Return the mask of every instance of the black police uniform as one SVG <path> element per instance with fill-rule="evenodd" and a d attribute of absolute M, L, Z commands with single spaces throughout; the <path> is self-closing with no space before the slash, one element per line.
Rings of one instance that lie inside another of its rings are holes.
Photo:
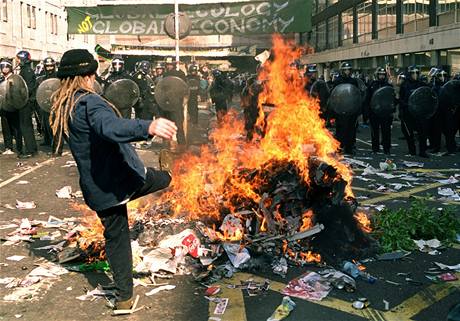
<path fill-rule="evenodd" d="M 357 122 L 358 114 L 354 115 L 335 115 L 336 121 L 336 137 L 340 143 L 342 148 L 346 152 L 344 153 L 352 154 L 355 146 L 356 140 L 356 136 Z M 359 88 L 357 80 L 351 77 L 344 77 L 343 75 L 339 75 L 332 83 L 332 89 L 341 84 L 351 84 Z"/>
<path fill-rule="evenodd" d="M 455 131 L 456 126 L 455 121 L 455 106 L 450 106 L 450 102 L 446 101 L 445 98 L 439 95 L 442 87 L 447 81 L 442 81 L 438 79 L 434 78 L 432 84 L 433 90 L 438 94 L 438 108 L 435 114 L 430 121 L 429 143 L 433 153 L 439 152 L 441 148 L 441 136 L 444 135 L 446 144 L 447 152 L 450 154 L 456 152 Z"/>
<path fill-rule="evenodd" d="M 426 153 L 427 147 L 426 143 L 429 125 L 428 121 L 421 119 L 417 119 L 408 112 L 408 103 L 410 95 L 418 88 L 427 85 L 419 80 L 413 80 L 409 75 L 400 88 L 400 101 L 399 105 L 400 109 L 401 126 L 402 132 L 407 142 L 410 155 L 416 155 L 415 138 L 414 132 L 418 132 L 419 146 L 419 155 L 423 157 L 427 157 Z"/>
<path fill-rule="evenodd" d="M 162 110 L 163 117 L 164 117 L 174 122 L 178 128 L 177 133 L 177 141 L 179 145 L 186 145 L 186 140 L 183 123 L 184 123 L 184 115 L 183 102 L 181 105 L 174 108 L 174 112 L 170 111 L 166 111 Z M 171 70 L 165 70 L 163 77 L 173 76 L 181 79 L 185 82 L 187 82 L 186 76 L 184 72 L 180 70 L 173 69 Z"/>
<path fill-rule="evenodd" d="M 393 118 L 392 114 L 386 117 L 377 115 L 370 109 L 370 102 L 373 95 L 377 90 L 383 87 L 393 87 L 386 79 L 382 80 L 375 80 L 371 82 L 368 88 L 367 97 L 365 107 L 366 111 L 365 112 L 369 117 L 370 124 L 371 128 L 371 132 L 372 148 L 373 152 L 378 152 L 380 149 L 380 131 L 382 135 L 382 143 L 385 154 L 389 154 L 391 146 L 391 129 Z"/>
<path fill-rule="evenodd" d="M 223 75 L 221 74 L 215 78 L 210 88 L 210 94 L 212 101 L 215 105 L 216 112 L 223 114 L 227 113 L 228 105 L 227 106 L 228 99 L 228 90 L 229 92 L 228 86 Z"/>
<path fill-rule="evenodd" d="M 258 98 L 260 90 L 260 85 L 258 85 L 256 81 L 257 79 L 256 77 L 252 77 L 247 80 L 246 86 L 243 89 L 241 93 L 241 104 L 244 110 L 245 128 L 248 141 L 252 140 L 257 120 L 259 113 L 258 102 Z"/>
<path fill-rule="evenodd" d="M 20 71 L 19 75 L 24 79 L 29 89 L 29 99 L 25 107 L 19 110 L 19 116 L 21 132 L 23 136 L 24 140 L 25 148 L 25 155 L 29 156 L 38 152 L 37 144 L 35 138 L 33 125 L 32 121 L 32 117 L 35 105 L 35 100 L 36 78 L 35 74 L 33 70 L 30 65 L 30 61 L 25 63 L 21 64 Z"/>
<path fill-rule="evenodd" d="M 154 82 L 152 78 L 148 75 L 140 71 L 136 71 L 132 77 L 133 81 L 139 86 L 140 96 L 138 102 L 134 105 L 135 114 L 135 118 L 139 119 L 148 120 L 152 120 L 155 113 L 155 108 L 154 97 L 152 91 L 154 87 Z"/>
<path fill-rule="evenodd" d="M 195 74 L 196 75 L 189 74 L 191 75 L 187 75 L 187 82 L 189 86 L 188 113 L 189 111 L 191 122 L 195 125 L 199 124 L 198 123 L 198 102 L 199 88 L 200 78 L 199 76 Z"/>

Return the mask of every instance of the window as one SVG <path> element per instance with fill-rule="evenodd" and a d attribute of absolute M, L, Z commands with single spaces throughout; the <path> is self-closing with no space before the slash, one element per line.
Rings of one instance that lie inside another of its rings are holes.
<path fill-rule="evenodd" d="M 27 24 L 25 25 L 29 28 L 31 28 L 31 7 L 28 3 L 26 6 L 27 20 Z"/>
<path fill-rule="evenodd" d="M 0 21 L 7 22 L 8 20 L 8 12 L 7 8 L 8 8 L 7 4 L 7 0 L 0 0 Z"/>
<path fill-rule="evenodd" d="M 389 0 L 378 0 L 378 18 L 377 22 L 378 38 L 381 39 L 385 39 L 390 37 L 396 34 L 396 5 L 395 1 Z"/>
<path fill-rule="evenodd" d="M 446 25 L 455 23 L 460 22 L 458 18 L 460 14 L 460 0 L 438 0 L 437 7 L 437 21 L 438 25 Z"/>
<path fill-rule="evenodd" d="M 328 21 L 328 46 L 326 46 L 330 49 L 339 47 L 338 46 L 338 16 L 333 16 L 335 17 L 331 17 Z"/>
<path fill-rule="evenodd" d="M 344 46 L 349 45 L 353 43 L 353 9 L 351 8 L 342 13 L 342 29 L 343 27 L 342 34 L 343 44 Z"/>
<path fill-rule="evenodd" d="M 57 15 L 50 13 L 49 16 L 49 29 L 51 34 L 56 35 L 58 34 L 57 19 Z"/>
<path fill-rule="evenodd" d="M 403 5 L 403 13 L 404 33 L 408 33 L 423 30 L 429 28 L 429 17 L 428 10 L 430 0 L 404 0 Z"/>
<path fill-rule="evenodd" d="M 27 19 L 26 24 L 27 28 L 36 29 L 36 7 L 28 4 L 26 6 L 26 15 Z"/>
<path fill-rule="evenodd" d="M 326 49 L 326 23 L 324 22 L 322 22 L 317 25 L 317 51 L 321 51 Z"/>
<path fill-rule="evenodd" d="M 371 40 L 372 28 L 372 0 L 367 0 L 357 6 L 358 26 L 358 42 L 361 43 L 367 42 Z"/>

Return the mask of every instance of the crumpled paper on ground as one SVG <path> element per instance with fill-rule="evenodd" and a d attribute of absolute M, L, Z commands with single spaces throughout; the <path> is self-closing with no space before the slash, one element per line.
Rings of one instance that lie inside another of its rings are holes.
<path fill-rule="evenodd" d="M 328 295 L 332 288 L 330 282 L 319 274 L 315 272 L 307 272 L 307 273 L 289 282 L 282 292 L 283 294 L 307 300 L 320 301 Z"/>
<path fill-rule="evenodd" d="M 440 241 L 436 239 L 432 239 L 430 240 L 414 240 L 414 242 L 417 246 L 421 252 L 423 252 L 427 253 L 431 255 L 437 255 L 441 253 L 436 249 L 438 248 L 442 245 Z"/>
<path fill-rule="evenodd" d="M 16 200 L 16 208 L 19 209 L 32 209 L 36 208 L 36 205 L 34 201 L 27 202 L 23 202 L 18 200 Z"/>
<path fill-rule="evenodd" d="M 227 254 L 231 262 L 235 268 L 239 268 L 239 266 L 247 262 L 251 257 L 247 249 L 243 248 L 241 249 L 239 244 L 223 243 L 223 247 Z"/>
<path fill-rule="evenodd" d="M 150 296 L 158 293 L 162 291 L 167 291 L 175 289 L 177 287 L 174 285 L 165 285 L 157 287 L 146 293 L 145 294 L 146 296 Z"/>

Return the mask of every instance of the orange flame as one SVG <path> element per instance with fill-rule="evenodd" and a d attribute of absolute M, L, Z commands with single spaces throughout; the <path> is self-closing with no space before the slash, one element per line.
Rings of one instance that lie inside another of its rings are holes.
<path fill-rule="evenodd" d="M 243 121 L 234 112 L 230 112 L 216 129 L 210 134 L 210 144 L 202 147 L 199 156 L 187 153 L 175 162 L 171 190 L 161 195 L 160 202 L 171 201 L 176 214 L 186 214 L 190 219 L 209 218 L 220 219 L 220 209 L 224 206 L 235 212 L 232 204 L 236 204 L 235 200 L 251 200 L 258 203 L 261 195 L 257 191 L 263 182 L 232 176 L 241 167 L 259 169 L 269 161 L 293 161 L 300 170 L 301 176 L 308 185 L 309 179 L 308 157 L 315 156 L 332 165 L 337 169 L 338 173 L 347 183 L 346 192 L 347 196 L 352 196 L 351 185 L 351 170 L 339 161 L 343 158 L 337 153 L 339 144 L 325 126 L 325 121 L 319 117 L 320 109 L 318 100 L 309 97 L 304 88 L 306 79 L 299 76 L 298 71 L 289 67 L 290 63 L 300 57 L 302 48 L 297 48 L 290 42 L 283 40 L 281 36 L 275 35 L 273 39 L 273 51 L 274 59 L 266 62 L 258 78 L 264 84 L 262 92 L 259 96 L 259 117 L 256 124 L 264 129 L 264 136 L 256 135 L 252 141 L 246 141 Z M 266 118 L 262 106 L 267 103 L 274 104 L 273 110 Z"/>
<path fill-rule="evenodd" d="M 299 229 L 300 232 L 307 230 L 313 227 L 312 219 L 313 215 L 313 211 L 310 209 L 302 215 L 302 224 L 300 228 Z"/>
<path fill-rule="evenodd" d="M 306 251 L 308 252 L 301 252 L 300 255 L 301 259 L 307 262 L 315 262 L 320 263 L 321 261 L 321 255 L 319 254 L 314 253 L 310 251 Z"/>
<path fill-rule="evenodd" d="M 356 212 L 354 215 L 354 217 L 358 223 L 358 224 L 364 232 L 368 233 L 372 232 L 371 223 L 371 222 L 365 212 Z"/>

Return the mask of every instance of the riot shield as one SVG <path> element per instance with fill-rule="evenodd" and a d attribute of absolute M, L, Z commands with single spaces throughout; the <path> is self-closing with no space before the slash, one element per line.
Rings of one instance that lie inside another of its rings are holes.
<path fill-rule="evenodd" d="M 438 98 L 435 92 L 431 88 L 427 86 L 416 88 L 409 97 L 408 104 L 408 109 L 412 116 L 418 119 L 428 119 L 432 117 L 435 113 L 437 109 L 438 103 Z"/>
<path fill-rule="evenodd" d="M 321 110 L 324 111 L 324 110 L 327 106 L 327 102 L 329 98 L 330 94 L 329 88 L 328 87 L 325 81 L 321 80 L 316 80 L 313 84 L 310 90 L 310 95 L 315 98 L 318 98 L 320 102 Z"/>
<path fill-rule="evenodd" d="M 93 85 L 93 88 L 96 93 L 100 95 L 104 92 L 103 91 L 101 84 L 96 80 Z"/>
<path fill-rule="evenodd" d="M 387 117 L 391 115 L 395 110 L 395 92 L 393 88 L 394 87 L 386 86 L 380 88 L 374 92 L 371 98 L 370 104 L 370 108 L 372 112 L 376 115 L 380 117 Z"/>
<path fill-rule="evenodd" d="M 351 84 L 340 84 L 333 89 L 328 101 L 328 108 L 335 112 L 336 114 L 341 115 L 346 115 L 350 116 L 359 114 L 361 110 L 361 94 L 359 89 L 355 86 Z"/>
<path fill-rule="evenodd" d="M 37 89 L 36 94 L 36 98 L 37 102 L 41 109 L 45 110 L 44 111 L 49 113 L 51 109 L 52 104 L 51 97 L 53 93 L 59 89 L 60 85 L 60 80 L 57 78 L 50 78 L 45 80 L 41 83 Z"/>
<path fill-rule="evenodd" d="M 29 92 L 26 84 L 24 80 L 21 76 L 13 74 L 5 80 L 0 84 L 0 106 L 3 110 L 8 111 L 14 111 L 19 110 L 26 106 L 29 98 Z"/>
<path fill-rule="evenodd" d="M 439 103 L 442 104 L 451 109 L 455 112 L 459 107 L 460 109 L 460 80 L 451 80 L 442 86 L 439 95 Z"/>
<path fill-rule="evenodd" d="M 139 99 L 140 93 L 138 85 L 133 81 L 129 79 L 119 79 L 110 84 L 105 90 L 104 96 L 120 110 L 128 109 L 134 106 Z"/>
<path fill-rule="evenodd" d="M 155 98 L 158 104 L 163 110 L 168 111 L 174 111 L 182 108 L 183 104 L 183 100 L 188 93 L 189 92 L 189 88 L 185 81 L 178 77 L 172 76 L 167 76 L 160 80 L 155 88 Z"/>

